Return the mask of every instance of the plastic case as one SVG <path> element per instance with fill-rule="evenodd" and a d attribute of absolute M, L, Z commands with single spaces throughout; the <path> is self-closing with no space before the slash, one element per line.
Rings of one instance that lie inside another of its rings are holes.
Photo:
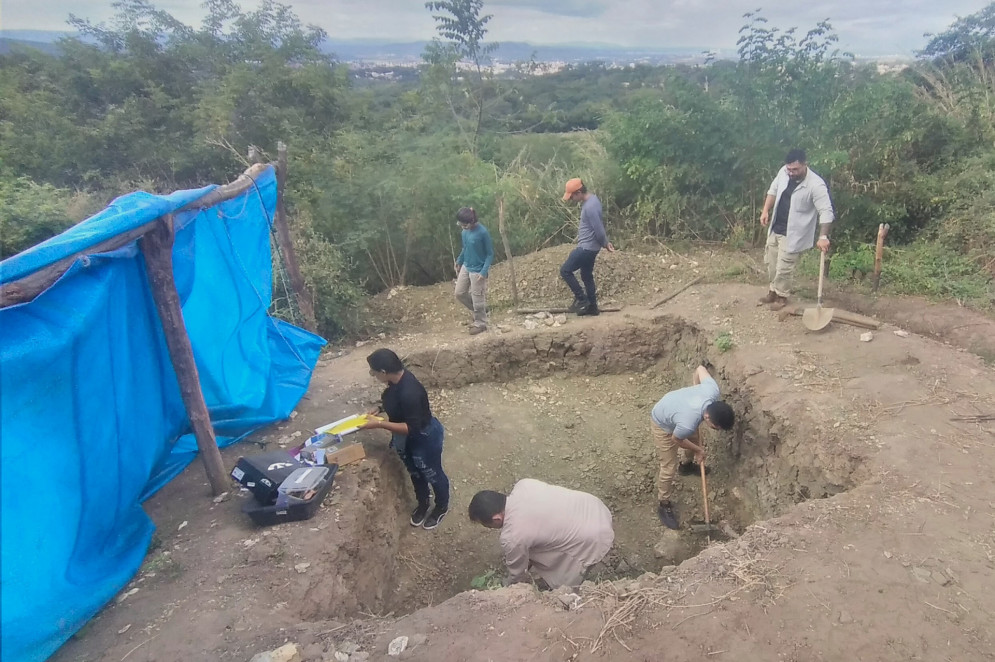
<path fill-rule="evenodd" d="M 252 491 L 256 499 L 263 505 L 270 505 L 274 503 L 278 495 L 278 487 L 288 476 L 298 469 L 307 466 L 285 451 L 272 451 L 255 455 L 240 458 L 230 475 L 235 480 Z"/>
<path fill-rule="evenodd" d="M 332 488 L 338 465 L 314 467 L 327 473 L 316 487 L 316 494 L 309 500 L 284 506 L 271 505 L 266 506 L 250 501 L 243 505 L 242 511 L 250 517 L 257 525 L 268 526 L 284 522 L 301 521 L 311 519 L 316 513 L 322 502 Z"/>
<path fill-rule="evenodd" d="M 294 504 L 305 503 L 312 496 L 321 485 L 327 473 L 327 467 L 309 467 L 296 470 L 282 482 L 278 488 L 278 495 L 276 501 L 276 506 L 286 506 Z"/>

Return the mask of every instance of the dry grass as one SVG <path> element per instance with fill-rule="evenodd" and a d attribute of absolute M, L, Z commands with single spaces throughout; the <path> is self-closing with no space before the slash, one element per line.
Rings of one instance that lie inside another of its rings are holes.
<path fill-rule="evenodd" d="M 652 585 L 642 585 L 638 582 L 616 582 L 596 585 L 588 594 L 584 604 L 596 604 L 604 614 L 604 623 L 598 635 L 591 644 L 590 651 L 595 654 L 612 639 L 628 651 L 632 651 L 621 636 L 630 632 L 637 619 L 650 609 L 681 613 L 694 609 L 671 627 L 675 630 L 688 620 L 711 613 L 719 604 L 749 590 L 764 608 L 774 604 L 789 585 L 784 582 L 780 572 L 780 566 L 771 564 L 764 554 L 771 542 L 762 536 L 754 537 L 752 542 L 723 546 L 721 558 L 710 558 L 705 561 L 710 571 L 689 584 L 683 585 L 674 575 L 659 579 Z M 716 586 L 720 581 L 733 585 L 725 593 L 704 601 L 697 602 L 692 599 L 700 585 Z"/>

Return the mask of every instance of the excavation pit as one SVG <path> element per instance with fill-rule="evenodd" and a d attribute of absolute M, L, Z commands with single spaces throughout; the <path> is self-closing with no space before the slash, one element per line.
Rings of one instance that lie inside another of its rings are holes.
<path fill-rule="evenodd" d="M 371 507 L 387 510 L 398 526 L 391 550 L 373 555 L 380 573 L 395 589 L 383 592 L 378 611 L 405 613 L 482 585 L 503 572 L 497 532 L 469 522 L 465 511 L 474 492 L 485 488 L 508 492 L 520 478 L 534 478 L 597 495 L 613 510 L 616 548 L 599 572 L 600 580 L 631 576 L 681 563 L 725 536 L 691 533 L 688 524 L 704 520 L 700 476 L 678 476 L 674 499 L 682 530 L 668 533 L 655 517 L 658 461 L 650 432 L 649 411 L 667 391 L 689 385 L 694 366 L 715 349 L 698 329 L 677 318 L 663 317 L 614 324 L 513 333 L 447 348 L 422 351 L 405 357 L 410 368 L 427 386 L 434 411 L 447 428 L 444 463 L 453 485 L 451 513 L 440 528 L 431 532 L 409 527 L 406 520 L 414 499 L 400 463 L 388 451 L 382 454 L 383 489 Z M 805 454 L 806 421 L 779 422 L 741 386 L 744 377 L 721 368 L 716 370 L 723 396 L 737 411 L 737 424 L 731 432 L 707 431 L 709 504 L 713 520 L 735 535 L 756 521 L 776 516 L 803 499 L 828 497 L 852 487 L 858 464 L 852 459 Z M 371 433 L 365 443 L 381 450 L 386 441 Z M 375 398 L 380 390 L 371 384 L 368 397 Z"/>

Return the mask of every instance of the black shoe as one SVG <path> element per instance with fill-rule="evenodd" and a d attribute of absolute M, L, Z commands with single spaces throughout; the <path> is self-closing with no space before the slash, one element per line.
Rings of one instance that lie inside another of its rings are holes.
<path fill-rule="evenodd" d="M 577 316 L 597 316 L 600 314 L 600 310 L 596 304 L 588 304 L 583 308 L 577 311 Z"/>
<path fill-rule="evenodd" d="M 662 524 L 671 529 L 675 530 L 679 529 L 679 524 L 670 502 L 659 502 L 657 513 Z"/>
<path fill-rule="evenodd" d="M 441 507 L 437 506 L 428 517 L 424 520 L 423 527 L 424 529 L 429 530 L 436 528 L 441 522 L 448 512 L 448 507 Z"/>
<path fill-rule="evenodd" d="M 426 520 L 429 510 L 429 506 L 428 502 L 423 504 L 419 504 L 417 508 L 412 512 L 410 520 L 411 526 L 417 527 L 422 525 Z"/>
<path fill-rule="evenodd" d="M 567 313 L 575 313 L 580 314 L 579 311 L 583 310 L 588 307 L 588 303 L 586 299 L 574 298 L 573 302 L 570 305 L 567 309 Z"/>
<path fill-rule="evenodd" d="M 701 470 L 700 465 L 696 462 L 693 461 L 689 462 L 681 462 L 678 467 L 678 473 L 685 476 L 696 475 L 700 475 Z M 705 466 L 705 474 L 709 475 L 711 471 L 711 466 Z"/>

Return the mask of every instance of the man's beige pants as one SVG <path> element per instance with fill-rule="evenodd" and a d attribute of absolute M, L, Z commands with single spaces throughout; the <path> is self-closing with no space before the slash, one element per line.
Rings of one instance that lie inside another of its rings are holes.
<path fill-rule="evenodd" d="M 679 461 L 679 450 L 683 451 L 684 461 L 693 461 L 694 453 L 677 445 L 672 434 L 665 431 L 653 422 L 651 422 L 652 435 L 657 451 L 660 465 L 658 479 L 658 501 L 663 502 L 670 501 L 673 488 L 673 483 L 677 472 Z M 700 446 L 700 425 L 698 430 L 688 438 L 690 442 Z"/>
<path fill-rule="evenodd" d="M 487 278 L 477 273 L 471 273 L 462 265 L 458 274 L 455 289 L 455 298 L 473 313 L 473 325 L 487 328 L 487 317 L 486 294 Z"/>
<path fill-rule="evenodd" d="M 786 298 L 790 296 L 793 273 L 799 261 L 801 253 L 793 253 L 787 252 L 787 239 L 785 235 L 780 235 L 770 232 L 765 247 L 764 261 L 768 269 L 770 288 L 778 295 Z"/>

